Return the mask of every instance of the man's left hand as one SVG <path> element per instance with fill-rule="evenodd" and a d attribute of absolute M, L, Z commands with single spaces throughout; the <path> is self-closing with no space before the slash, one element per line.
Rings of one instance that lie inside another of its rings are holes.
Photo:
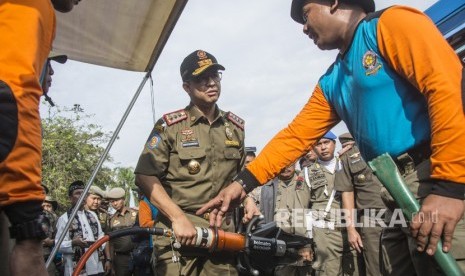
<path fill-rule="evenodd" d="M 410 225 L 412 235 L 417 241 L 417 250 L 423 252 L 427 245 L 426 254 L 433 256 L 436 250 L 438 241 L 443 237 L 443 245 L 442 250 L 447 253 L 452 248 L 452 239 L 455 228 L 458 222 L 463 216 L 465 208 L 463 200 L 430 194 L 424 200 L 419 213 L 414 216 Z"/>
<path fill-rule="evenodd" d="M 251 197 L 246 197 L 243 202 L 244 208 L 244 215 L 242 219 L 242 223 L 245 224 L 247 224 L 254 216 L 258 216 L 261 215 L 260 209 L 258 207 L 254 201 Z"/>

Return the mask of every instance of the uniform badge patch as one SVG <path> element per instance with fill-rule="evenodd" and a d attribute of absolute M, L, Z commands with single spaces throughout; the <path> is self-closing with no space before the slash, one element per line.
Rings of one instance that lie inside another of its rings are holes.
<path fill-rule="evenodd" d="M 233 141 L 227 140 L 225 140 L 225 145 L 235 147 L 239 147 L 240 145 L 239 141 L 231 140 Z"/>
<path fill-rule="evenodd" d="M 196 174 L 200 172 L 200 168 L 201 168 L 200 164 L 197 160 L 193 159 L 194 160 L 190 160 L 187 166 L 188 172 L 191 174 Z"/>
<path fill-rule="evenodd" d="M 228 140 L 232 140 L 233 138 L 233 133 L 229 127 L 226 127 L 225 129 L 225 133 Z"/>
<path fill-rule="evenodd" d="M 361 161 L 360 153 L 358 152 L 356 153 L 355 153 L 349 156 L 351 164 L 357 163 L 357 162 Z"/>
<path fill-rule="evenodd" d="M 378 57 L 376 53 L 370 50 L 368 50 L 363 56 L 362 60 L 362 64 L 366 71 L 365 74 L 368 76 L 376 74 L 382 66 L 379 62 Z"/>
<path fill-rule="evenodd" d="M 194 132 L 193 130 L 189 128 L 186 128 L 180 131 L 182 147 L 198 147 L 199 145 L 198 138 L 197 140 L 194 136 Z"/>
<path fill-rule="evenodd" d="M 176 111 L 163 115 L 163 118 L 167 125 L 170 126 L 174 124 L 184 120 L 188 118 L 187 114 L 184 109 L 182 109 L 177 111 Z"/>
<path fill-rule="evenodd" d="M 161 138 L 158 133 L 156 133 L 148 140 L 147 144 L 147 148 L 151 150 L 152 150 L 158 147 L 159 141 L 160 143 Z"/>
<path fill-rule="evenodd" d="M 228 112 L 227 117 L 230 121 L 242 130 L 244 130 L 245 121 L 243 119 L 236 115 L 231 112 Z"/>
<path fill-rule="evenodd" d="M 199 142 L 196 140 L 192 140 L 190 141 L 186 141 L 182 142 L 182 146 L 183 148 L 190 147 L 199 147 Z"/>
<path fill-rule="evenodd" d="M 296 186 L 295 190 L 302 190 L 303 188 L 303 186 L 304 178 L 299 176 L 296 181 Z"/>

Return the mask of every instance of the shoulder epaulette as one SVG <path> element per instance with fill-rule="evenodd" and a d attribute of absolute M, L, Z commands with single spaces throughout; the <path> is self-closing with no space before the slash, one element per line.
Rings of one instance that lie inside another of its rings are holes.
<path fill-rule="evenodd" d="M 245 122 L 243 119 L 231 112 L 228 112 L 227 114 L 227 118 L 234 124 L 242 130 L 244 130 Z"/>
<path fill-rule="evenodd" d="M 163 118 L 167 125 L 170 126 L 174 124 L 184 120 L 187 119 L 188 116 L 185 110 L 184 109 L 180 109 L 182 110 L 179 110 L 163 115 Z"/>

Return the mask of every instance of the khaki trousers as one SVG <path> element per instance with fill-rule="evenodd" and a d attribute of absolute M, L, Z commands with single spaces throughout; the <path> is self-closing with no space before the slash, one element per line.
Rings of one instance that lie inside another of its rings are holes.
<path fill-rule="evenodd" d="M 429 256 L 425 253 L 421 253 L 416 250 L 416 241 L 410 234 L 408 227 L 395 226 L 383 229 L 381 240 L 382 260 L 381 271 L 383 275 L 443 275 L 433 258 Z M 428 195 L 434 183 L 430 178 L 430 164 L 429 159 L 416 166 L 415 170 L 404 175 L 404 179 L 409 188 L 420 201 Z M 463 217 L 457 225 L 453 236 L 452 247 L 450 251 L 452 255 L 457 261 L 460 268 L 465 272 L 465 223 Z M 383 198 L 387 206 L 393 206 L 393 202 L 389 201 L 389 197 L 385 195 Z M 391 215 L 386 215 L 386 222 L 388 226 L 391 221 Z"/>
<path fill-rule="evenodd" d="M 338 230 L 340 229 L 331 230 L 327 228 L 321 228 L 313 227 L 313 237 L 315 245 L 315 260 L 312 266 L 315 271 L 315 276 L 358 275 L 358 263 L 356 251 L 350 248 L 348 243 L 346 230 Z"/>

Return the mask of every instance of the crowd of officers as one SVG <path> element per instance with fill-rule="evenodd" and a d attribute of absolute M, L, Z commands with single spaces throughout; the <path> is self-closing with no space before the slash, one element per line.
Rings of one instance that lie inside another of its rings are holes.
<path fill-rule="evenodd" d="M 81 234 L 73 235 L 73 223 L 65 235 L 65 239 L 61 244 L 48 269 L 49 275 L 71 275 L 84 250 L 106 233 L 135 226 L 138 216 L 138 208 L 129 208 L 126 204 L 126 191 L 122 188 L 113 188 L 108 191 L 104 191 L 100 187 L 92 185 L 76 216 Z M 125 236 L 113 239 L 98 250 L 95 263 L 87 262 L 82 272 L 83 275 L 132 275 L 135 270 L 132 257 L 133 252 L 141 241 L 136 240 L 131 236 Z M 70 208 L 60 216 L 56 213 L 59 204 L 52 197 L 47 195 L 43 205 L 43 211 L 49 222 L 48 225 L 47 238 L 43 241 L 44 259 L 48 259 L 52 250 L 63 231 L 71 211 L 85 188 L 82 181 L 74 181 L 69 187 Z M 85 230 L 88 225 L 92 229 L 93 220 L 97 228 L 96 235 L 89 235 Z M 80 213 L 89 214 L 81 217 Z M 76 257 L 77 251 L 82 251 Z"/>
<path fill-rule="evenodd" d="M 379 258 L 380 252 L 381 225 L 371 216 L 385 207 L 380 195 L 381 185 L 360 155 L 359 151 L 353 139 L 349 133 L 345 133 L 337 138 L 332 132 L 328 132 L 309 152 L 298 161 L 300 169 L 299 171 L 295 163 L 283 169 L 277 177 L 268 183 L 253 190 L 248 196 L 259 206 L 261 214 L 265 216 L 265 222 L 275 221 L 286 232 L 311 238 L 313 242 L 300 250 L 301 259 L 292 264 L 275 268 L 274 275 L 380 275 L 381 271 Z M 364 228 L 355 223 L 364 221 L 364 210 L 369 210 L 367 219 L 374 222 L 364 224 Z M 342 209 L 353 211 L 344 213 L 345 219 L 342 225 L 337 216 Z M 336 153 L 336 145 L 338 139 L 341 143 L 341 150 Z M 352 219 L 358 220 L 350 223 Z"/>
<path fill-rule="evenodd" d="M 334 211 L 339 209 L 356 210 L 359 216 L 354 217 L 347 213 L 346 220 L 356 219 L 365 221 L 363 210 L 378 210 L 386 208 L 380 196 L 381 185 L 361 157 L 358 148 L 348 132 L 339 137 L 342 150 L 335 152 L 337 137 L 330 131 L 317 143 L 315 147 L 297 162 L 283 169 L 277 177 L 265 185 L 254 190 L 244 201 L 244 205 L 254 204 L 264 217 L 264 223 L 276 221 L 279 227 L 289 233 L 311 238 L 313 242 L 303 247 L 299 252 L 301 258 L 288 265 L 276 267 L 273 275 L 380 275 L 379 253 L 381 232 L 382 228 L 374 222 L 368 227 L 357 228 L 347 220 L 346 226 L 342 227 L 337 223 Z M 135 226 L 153 227 L 157 222 L 157 209 L 145 196 L 140 196 L 139 210 L 127 207 L 125 203 L 126 193 L 123 188 L 114 188 L 106 192 L 97 186 L 91 186 L 81 209 L 93 212 L 98 220 L 99 228 L 105 233 Z M 157 252 L 153 252 L 152 239 L 148 237 L 138 238 L 130 235 L 112 240 L 98 252 L 97 275 L 155 275 Z M 48 236 L 43 242 L 45 260 L 47 260 L 57 237 L 57 228 L 62 228 L 56 212 L 59 203 L 47 195 L 43 205 L 44 213 L 51 223 Z M 66 269 L 66 255 L 76 253 L 67 249 L 64 241 L 48 269 L 50 275 L 71 275 L 73 268 L 72 262 L 70 269 Z M 69 197 L 74 208 L 73 194 L 81 195 L 85 185 L 79 181 L 71 183 Z M 255 148 L 245 147 L 245 162 L 251 162 L 255 157 Z M 145 262 L 140 263 L 138 253 L 144 253 Z M 304 220 L 294 217 L 299 215 L 305 215 Z M 84 249 L 89 247 L 88 243 L 83 243 Z M 72 255 L 69 260 L 77 262 Z M 69 211 L 61 216 L 69 215 Z M 368 220 L 374 219 L 368 216 Z"/>

